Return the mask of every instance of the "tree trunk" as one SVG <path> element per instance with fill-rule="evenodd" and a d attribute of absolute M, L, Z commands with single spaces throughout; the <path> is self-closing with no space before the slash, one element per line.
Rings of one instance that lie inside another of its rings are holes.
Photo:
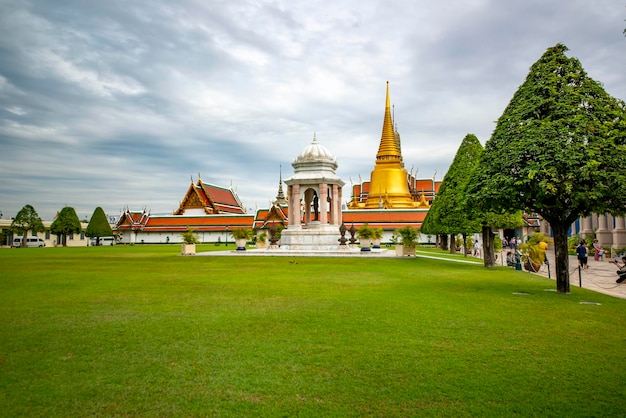
<path fill-rule="evenodd" d="M 456 238 L 455 234 L 451 234 L 453 235 L 450 235 L 450 254 L 455 254 L 456 252 Z"/>
<path fill-rule="evenodd" d="M 445 235 L 441 235 L 441 249 L 445 251 L 446 251 L 449 249 L 448 246 L 448 236 L 444 234 Z"/>
<path fill-rule="evenodd" d="M 491 227 L 483 225 L 482 229 L 483 247 L 484 267 L 492 268 L 495 264 L 494 241 L 494 235 L 491 230 Z"/>
<path fill-rule="evenodd" d="M 27 237 L 29 229 L 23 231 L 22 236 L 21 248 L 27 248 Z"/>
<path fill-rule="evenodd" d="M 568 226 L 554 223 L 550 223 L 554 234 L 555 261 L 556 279 L 556 284 L 558 293 L 566 294 L 570 294 L 569 267 L 569 260 L 567 234 Z"/>

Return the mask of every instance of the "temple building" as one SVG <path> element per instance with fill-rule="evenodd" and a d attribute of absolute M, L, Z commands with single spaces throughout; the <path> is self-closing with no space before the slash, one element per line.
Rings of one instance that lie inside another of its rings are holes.
<path fill-rule="evenodd" d="M 259 209 L 253 214 L 247 214 L 236 193 L 230 188 L 224 188 L 202 181 L 199 176 L 197 182 L 192 181 L 177 209 L 170 215 L 152 215 L 146 210 L 132 212 L 128 209 L 121 215 L 115 229 L 124 243 L 158 243 L 181 242 L 180 234 L 191 227 L 203 242 L 228 242 L 233 229 L 245 227 L 260 229 L 279 224 L 285 229 L 281 245 L 302 249 L 306 247 L 307 233 L 300 232 L 294 235 L 294 231 L 315 231 L 316 236 L 323 235 L 326 247 L 336 244 L 336 237 L 329 237 L 343 223 L 349 227 L 353 225 L 357 228 L 365 223 L 384 230 L 383 240 L 391 240 L 395 230 L 408 225 L 419 228 L 441 183 L 433 179 L 419 179 L 405 170 L 400 145 L 400 136 L 394 127 L 390 106 L 389 86 L 387 82 L 385 109 L 383 117 L 382 132 L 371 180 L 352 185 L 350 199 L 344 202 L 342 189 L 344 182 L 336 176 L 337 160 L 315 138 L 293 161 L 294 175 L 283 182 L 288 186 L 286 197 L 283 190 L 282 171 L 276 198 L 268 209 Z"/>
<path fill-rule="evenodd" d="M 139 243 L 177 243 L 182 241 L 181 234 L 189 229 L 193 229 L 202 242 L 227 243 L 234 240 L 229 236 L 233 229 L 250 228 L 254 221 L 254 215 L 247 214 L 236 192 L 231 188 L 225 188 L 207 183 L 198 178 L 196 183 L 192 180 L 178 208 L 170 215 L 153 215 L 147 210 L 135 211 L 127 209 L 122 213 L 114 228 L 119 242 L 132 244 Z"/>
<path fill-rule="evenodd" d="M 361 181 L 357 184 L 352 184 L 352 196 L 347 205 L 347 210 L 343 210 L 343 219 L 346 224 L 358 226 L 367 223 L 372 227 L 384 229 L 383 241 L 392 239 L 395 230 L 408 225 L 419 229 L 442 182 L 433 179 L 417 179 L 412 173 L 408 173 L 405 168 L 401 150 L 400 136 L 395 127 L 391 112 L 389 86 L 387 82 L 385 107 L 383 119 L 382 132 L 374 167 L 371 173 L 370 181 Z"/>
<path fill-rule="evenodd" d="M 363 187 L 358 189 L 358 196 L 355 192 L 349 205 L 349 209 L 403 209 L 428 208 L 429 204 L 423 193 L 416 199 L 416 194 L 411 192 L 411 183 L 415 180 L 410 178 L 404 166 L 401 150 L 399 133 L 394 128 L 390 107 L 389 86 L 387 81 L 386 100 L 381 138 L 376 158 L 375 166 L 371 174 L 371 179 L 366 189 L 368 193 L 363 194 Z"/>

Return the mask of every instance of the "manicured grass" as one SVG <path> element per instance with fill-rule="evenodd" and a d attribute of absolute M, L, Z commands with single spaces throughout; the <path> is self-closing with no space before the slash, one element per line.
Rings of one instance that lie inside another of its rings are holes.
<path fill-rule="evenodd" d="M 0 416 L 520 416 L 625 416 L 626 406 L 622 386 L 626 379 L 624 347 L 626 342 L 626 301 L 574 287 L 570 296 L 556 295 L 554 281 L 506 268 L 487 270 L 478 265 L 428 259 L 400 258 L 180 257 L 180 246 L 153 246 L 0 250 Z"/>

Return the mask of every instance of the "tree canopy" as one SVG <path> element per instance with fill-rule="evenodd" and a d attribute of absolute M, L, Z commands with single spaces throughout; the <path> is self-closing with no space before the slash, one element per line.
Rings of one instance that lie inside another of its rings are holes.
<path fill-rule="evenodd" d="M 24 237 L 27 236 L 28 231 L 37 232 L 42 232 L 46 230 L 41 219 L 32 205 L 27 204 L 17 213 L 11 224 L 11 229 Z M 27 247 L 26 245 L 22 245 L 23 249 Z"/>
<path fill-rule="evenodd" d="M 80 233 L 82 229 L 82 225 L 73 207 L 64 207 L 58 214 L 56 218 L 51 225 L 50 229 L 52 233 L 59 235 L 62 239 L 60 244 L 65 245 L 68 234 L 74 233 Z"/>
<path fill-rule="evenodd" d="M 105 237 L 112 236 L 113 232 L 111 227 L 107 219 L 106 215 L 101 207 L 97 207 L 92 215 L 92 216 L 86 229 L 85 235 L 88 237 L 93 237 L 98 239 L 98 242 L 100 237 Z"/>
<path fill-rule="evenodd" d="M 467 209 L 467 196 L 466 189 L 472 172 L 478 163 L 483 148 L 476 136 L 472 134 L 466 135 L 458 149 L 453 161 L 443 180 L 440 188 L 421 227 L 421 232 L 429 234 L 466 234 L 480 231 L 481 225 L 479 221 L 470 218 Z"/>
<path fill-rule="evenodd" d="M 554 232 L 556 256 L 557 288 L 559 292 L 569 293 L 569 280 L 567 246 L 567 231 L 572 222 L 580 216 L 586 216 L 593 212 L 602 213 L 606 212 L 621 213 L 626 207 L 626 152 L 626 115 L 624 102 L 608 95 L 599 83 L 588 77 L 578 59 L 566 57 L 567 46 L 558 44 L 547 50 L 531 68 L 526 79 L 516 92 L 500 118 L 490 139 L 486 144 L 480 163 L 470 187 L 482 209 L 501 211 L 516 209 L 538 213 L 549 222 Z"/>

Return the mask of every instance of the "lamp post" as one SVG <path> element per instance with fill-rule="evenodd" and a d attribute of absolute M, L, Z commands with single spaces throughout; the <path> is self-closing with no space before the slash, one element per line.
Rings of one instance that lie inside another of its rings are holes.
<path fill-rule="evenodd" d="M 229 226 L 227 224 L 226 229 L 225 247 L 226 246 L 228 245 Z"/>

